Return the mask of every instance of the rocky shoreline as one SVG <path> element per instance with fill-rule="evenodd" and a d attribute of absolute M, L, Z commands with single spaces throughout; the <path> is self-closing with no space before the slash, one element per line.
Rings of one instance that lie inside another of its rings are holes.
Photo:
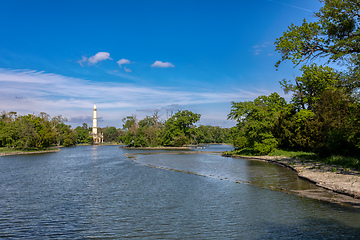
<path fill-rule="evenodd" d="M 305 179 L 326 190 L 328 190 L 339 194 L 336 197 L 330 196 L 325 192 L 315 192 L 310 190 L 306 191 L 298 191 L 297 194 L 304 196 L 324 201 L 350 205 L 354 207 L 360 208 L 360 172 L 352 169 L 340 169 L 334 166 L 318 162 L 294 159 L 283 157 L 261 156 L 250 156 L 252 157 L 244 156 L 224 155 L 225 157 L 229 157 L 247 159 L 251 160 L 264 161 L 284 166 L 297 172 L 299 178 Z"/>

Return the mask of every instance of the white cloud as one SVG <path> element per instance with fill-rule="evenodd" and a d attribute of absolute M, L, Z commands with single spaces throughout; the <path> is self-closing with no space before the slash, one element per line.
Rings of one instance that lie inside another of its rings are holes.
<path fill-rule="evenodd" d="M 60 114 L 70 119 L 75 117 L 91 115 L 91 111 L 92 107 L 95 102 L 101 107 L 101 113 L 105 120 L 114 119 L 120 123 L 125 114 L 130 115 L 138 109 L 151 108 L 162 108 L 172 104 L 177 104 L 182 106 L 198 104 L 227 103 L 233 101 L 254 99 L 254 96 L 258 96 L 260 92 L 247 92 L 235 89 L 231 91 L 222 92 L 208 91 L 181 91 L 173 88 L 153 87 L 145 87 L 141 85 L 109 82 L 94 82 L 82 79 L 63 76 L 56 74 L 30 70 L 13 70 L 0 68 L 0 111 L 16 111 L 21 114 L 45 112 L 53 116 Z"/>
<path fill-rule="evenodd" d="M 124 70 L 127 72 L 132 72 L 132 70 L 125 67 L 124 66 Z"/>
<path fill-rule="evenodd" d="M 110 58 L 110 53 L 106 52 L 98 52 L 98 53 L 93 56 L 92 56 L 87 59 L 87 58 L 83 56 L 82 58 L 83 59 L 77 62 L 86 62 L 87 61 L 89 65 L 92 65 L 105 60 L 112 60 L 112 58 Z M 79 64 L 82 65 L 81 63 Z"/>
<path fill-rule="evenodd" d="M 175 67 L 172 63 L 168 62 L 156 61 L 150 66 L 153 67 L 164 68 Z"/>
<path fill-rule="evenodd" d="M 120 68 L 122 64 L 130 64 L 131 63 L 130 60 L 126 59 L 121 59 L 118 61 L 117 62 L 119 66 Z"/>
<path fill-rule="evenodd" d="M 82 56 L 82 59 L 76 62 L 78 62 L 83 68 L 83 64 L 87 62 L 88 58 L 84 56 Z"/>

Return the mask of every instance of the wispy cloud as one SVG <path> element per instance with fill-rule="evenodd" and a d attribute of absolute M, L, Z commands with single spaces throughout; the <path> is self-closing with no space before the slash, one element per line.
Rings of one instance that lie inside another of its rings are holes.
<path fill-rule="evenodd" d="M 125 67 L 124 66 L 124 70 L 127 72 L 132 72 L 132 70 Z"/>
<path fill-rule="evenodd" d="M 272 0 L 268 0 L 269 2 L 273 2 L 279 4 L 293 8 L 294 8 L 305 11 L 312 12 L 314 11 L 308 9 L 293 5 L 280 2 Z"/>
<path fill-rule="evenodd" d="M 132 62 L 130 60 L 126 59 L 119 59 L 121 60 L 117 61 L 118 64 L 120 68 L 121 68 L 123 64 L 131 64 Z M 128 68 L 124 67 L 125 72 L 132 72 L 132 70 Z"/>
<path fill-rule="evenodd" d="M 156 61 L 151 65 L 151 67 L 164 68 L 175 67 L 172 63 L 168 62 Z"/>
<path fill-rule="evenodd" d="M 82 56 L 82 59 L 77 61 L 77 63 L 78 63 L 83 67 L 85 63 L 86 63 L 88 58 L 84 56 Z"/>
<path fill-rule="evenodd" d="M 88 63 L 88 65 L 93 65 L 98 63 L 99 62 L 106 60 L 112 60 L 112 58 L 110 58 L 110 53 L 106 52 L 98 52 L 98 53 L 88 58 L 84 56 L 82 56 L 82 59 L 78 61 L 77 62 L 82 66 L 84 66 L 85 63 Z"/>
<path fill-rule="evenodd" d="M 271 46 L 271 43 L 269 42 L 265 42 L 263 43 L 258 45 L 254 45 L 251 50 L 251 52 L 255 55 L 259 55 L 266 49 L 270 46 Z M 268 53 L 267 55 L 269 55 Z"/>
<path fill-rule="evenodd" d="M 114 70 L 112 71 L 108 71 L 107 73 L 111 75 L 117 76 L 122 78 L 125 79 L 138 82 L 145 82 L 145 80 L 139 77 L 128 74 L 127 73 L 119 72 L 119 70 Z"/>
<path fill-rule="evenodd" d="M 239 90 L 228 91 L 224 92 L 193 90 L 195 91 L 181 91 L 173 88 L 151 87 L 146 87 L 133 84 L 129 84 L 106 82 L 94 82 L 82 79 L 63 76 L 58 74 L 48 73 L 30 70 L 16 70 L 0 68 L 0 110 L 11 111 L 16 111 L 20 113 L 38 113 L 43 111 L 53 116 L 60 114 L 69 118 L 69 119 L 88 114 L 95 102 L 100 106 L 103 116 L 107 119 L 119 117 L 117 118 L 121 119 L 125 111 L 129 112 L 133 112 L 137 109 L 142 109 L 165 108 L 171 104 L 181 105 L 206 104 L 236 101 L 243 99 L 253 99 L 258 93 L 247 92 Z"/>

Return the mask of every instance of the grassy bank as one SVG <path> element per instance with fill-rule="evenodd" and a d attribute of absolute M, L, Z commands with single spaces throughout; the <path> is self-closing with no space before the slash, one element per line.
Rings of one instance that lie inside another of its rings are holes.
<path fill-rule="evenodd" d="M 270 156 L 276 156 L 302 160 L 307 161 L 312 161 L 331 165 L 335 165 L 341 168 L 350 168 L 360 170 L 360 157 L 337 156 L 322 157 L 316 154 L 310 152 L 296 151 L 292 151 L 280 149 L 277 149 L 267 155 Z M 222 154 L 231 156 L 257 156 L 252 149 L 246 147 L 245 149 L 229 151 Z"/>
<path fill-rule="evenodd" d="M 55 152 L 59 150 L 60 149 L 55 148 L 43 149 L 34 148 L 22 149 L 15 149 L 4 147 L 0 147 L 0 156 L 9 155 L 25 154 L 42 153 L 51 152 Z"/>

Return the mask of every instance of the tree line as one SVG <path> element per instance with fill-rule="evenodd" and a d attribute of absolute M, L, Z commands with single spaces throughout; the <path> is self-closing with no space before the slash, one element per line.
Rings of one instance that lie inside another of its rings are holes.
<path fill-rule="evenodd" d="M 0 147 L 9 147 L 19 149 L 23 149 L 36 148 L 41 149 L 48 148 L 53 145 L 71 146 L 76 144 L 76 133 L 70 126 L 65 124 L 66 118 L 64 118 L 60 115 L 52 118 L 47 114 L 43 112 L 38 115 L 32 114 L 21 116 L 17 116 L 17 112 L 2 112 L 0 115 Z"/>
<path fill-rule="evenodd" d="M 209 126 L 201 125 L 197 127 L 194 123 L 199 122 L 201 115 L 187 110 L 177 112 L 165 121 L 161 121 L 157 111 L 152 116 L 147 116 L 139 121 L 137 120 L 136 116 L 128 116 L 123 119 L 123 133 L 120 139 L 124 144 L 130 147 L 148 147 L 165 146 L 178 147 L 186 145 L 197 145 L 203 143 L 230 143 L 232 138 L 231 129 L 226 128 L 222 128 L 218 126 Z"/>
<path fill-rule="evenodd" d="M 275 65 L 278 70 L 282 62 L 291 60 L 295 67 L 301 66 L 302 75 L 293 80 L 283 79 L 280 84 L 285 93 L 293 94 L 289 103 L 277 93 L 266 96 L 259 96 L 254 101 L 233 102 L 228 118 L 237 121 L 237 126 L 230 129 L 210 126 L 195 125 L 200 119 L 200 115 L 187 110 L 177 112 L 165 121 L 161 120 L 157 112 L 140 120 L 133 116 L 128 116 L 123 119 L 123 129 L 113 127 L 99 128 L 99 132 L 103 133 L 105 142 L 121 142 L 130 147 L 179 146 L 192 144 L 232 142 L 236 149 L 249 149 L 253 154 L 264 155 L 278 148 L 310 151 L 322 155 L 333 155 L 337 154 L 359 156 L 360 152 L 360 49 L 360 4 L 358 0 L 319 0 L 325 5 L 315 14 L 317 21 L 308 23 L 305 19 L 300 26 L 292 24 L 275 43 L 277 52 L 281 53 L 281 58 Z M 45 148 L 53 144 L 71 146 L 80 143 L 91 144 L 93 140 L 90 134 L 91 128 L 84 124 L 73 129 L 64 123 L 66 119 L 59 116 L 51 118 L 45 113 L 17 116 L 15 112 L 3 112 L 0 121 L 0 146 L 6 146 L 25 149 L 30 147 Z M 323 65 L 311 63 L 314 59 L 322 59 Z M 342 66 L 336 70 L 330 67 L 334 63 Z"/>
<path fill-rule="evenodd" d="M 104 138 L 104 142 L 113 143 L 121 143 L 131 147 L 181 146 L 193 144 L 210 143 L 230 143 L 232 138 L 233 129 L 221 128 L 218 126 L 207 126 L 201 125 L 198 127 L 194 124 L 200 120 L 200 115 L 187 110 L 179 111 L 165 121 L 161 120 L 157 112 L 138 121 L 136 116 L 128 116 L 123 119 L 123 128 L 108 127 L 98 128 L 98 132 L 102 133 Z M 30 114 L 22 116 L 18 116 L 16 112 L 4 112 L 0 113 L 0 147 L 7 147 L 19 149 L 42 149 L 61 145 L 67 147 L 79 144 L 93 144 L 92 129 L 85 123 L 73 129 L 64 123 L 68 120 L 61 116 L 51 117 L 47 114 L 43 112 L 38 115 L 34 114 Z"/>
<path fill-rule="evenodd" d="M 231 112 L 228 116 L 229 119 L 237 120 L 237 129 L 238 133 L 233 143 L 237 149 L 248 149 L 258 155 L 267 154 L 277 148 L 311 151 L 320 155 L 335 155 L 360 156 L 360 99 L 359 94 L 360 80 L 360 32 L 359 28 L 360 14 L 360 4 L 358 0 L 319 0 L 325 4 L 316 14 L 317 21 L 309 23 L 305 20 L 300 26 L 292 24 L 282 36 L 276 40 L 276 50 L 281 54 L 281 58 L 276 65 L 277 69 L 283 61 L 291 60 L 295 67 L 301 66 L 302 75 L 297 77 L 293 81 L 284 79 L 280 83 L 284 92 L 292 94 L 291 101 L 287 102 L 277 92 L 267 96 L 260 96 L 253 101 L 239 102 L 232 102 Z M 340 64 L 340 71 L 330 67 L 333 63 Z M 322 59 L 323 66 L 311 62 L 316 59 Z"/>

